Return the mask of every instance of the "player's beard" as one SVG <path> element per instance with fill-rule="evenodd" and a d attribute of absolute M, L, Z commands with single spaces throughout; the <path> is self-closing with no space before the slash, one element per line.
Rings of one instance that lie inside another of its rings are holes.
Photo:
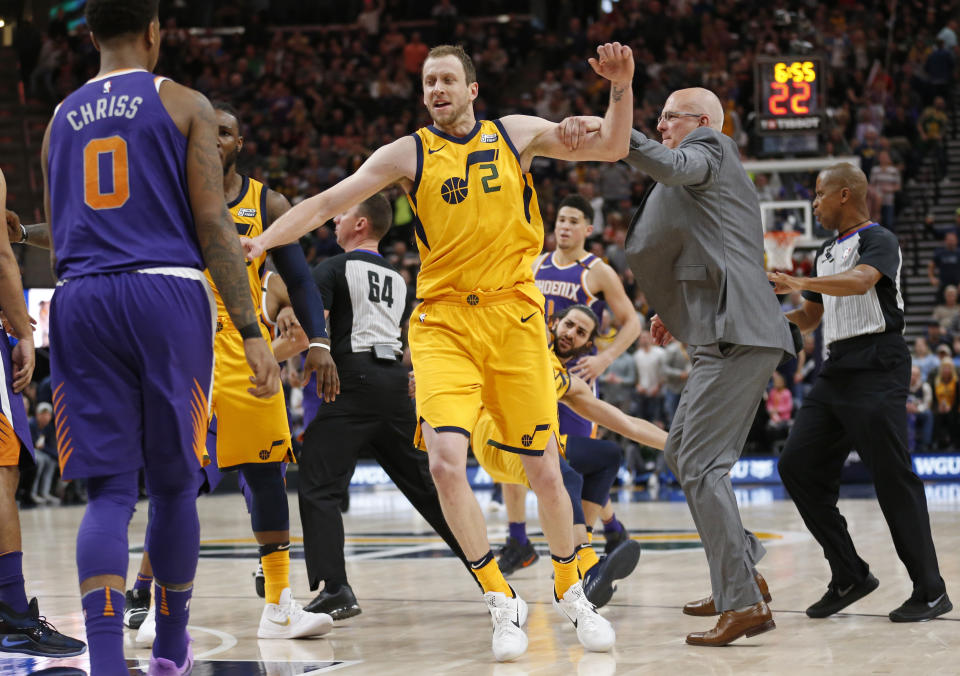
<path fill-rule="evenodd" d="M 225 176 L 232 170 L 230 169 L 235 169 L 239 151 L 235 149 L 232 153 L 224 155 L 223 166 L 223 172 Z"/>
<path fill-rule="evenodd" d="M 464 114 L 468 109 L 472 102 L 468 101 L 455 109 L 452 105 L 447 108 L 441 116 L 435 116 L 435 112 L 431 107 L 430 114 L 435 124 L 446 126 L 453 126 Z"/>
<path fill-rule="evenodd" d="M 574 359 L 590 351 L 593 345 L 589 342 L 579 347 L 575 347 L 568 351 L 561 351 L 560 344 L 560 340 L 554 328 L 551 331 L 553 339 L 553 348 L 558 357 L 562 359 L 569 360 Z"/>

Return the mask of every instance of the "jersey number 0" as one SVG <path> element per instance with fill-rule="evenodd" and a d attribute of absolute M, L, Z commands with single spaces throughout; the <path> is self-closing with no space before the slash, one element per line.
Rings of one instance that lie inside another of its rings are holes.
<path fill-rule="evenodd" d="M 88 142 L 83 151 L 84 173 L 84 201 L 91 208 L 97 210 L 118 208 L 123 206 L 129 198 L 129 176 L 127 142 L 118 135 L 105 138 L 95 139 Z"/>

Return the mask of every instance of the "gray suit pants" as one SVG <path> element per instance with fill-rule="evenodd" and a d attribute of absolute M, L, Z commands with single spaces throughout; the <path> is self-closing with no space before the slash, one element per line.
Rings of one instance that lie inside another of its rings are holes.
<path fill-rule="evenodd" d="M 666 462 L 680 482 L 703 545 L 709 566 L 713 596 L 718 612 L 757 604 L 762 597 L 753 577 L 755 565 L 766 552 L 756 536 L 744 530 L 730 479 L 729 472 L 739 458 L 767 382 L 784 354 L 782 349 L 720 344 L 692 346 L 691 357 L 692 367 L 671 427 L 665 449 Z"/>

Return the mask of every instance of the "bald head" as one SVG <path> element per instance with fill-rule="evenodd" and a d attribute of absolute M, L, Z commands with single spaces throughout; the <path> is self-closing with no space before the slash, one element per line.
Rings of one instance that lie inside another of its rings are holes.
<path fill-rule="evenodd" d="M 833 165 L 823 170 L 820 174 L 822 185 L 830 190 L 850 189 L 851 197 L 854 202 L 861 202 L 865 203 L 868 190 L 868 181 L 863 171 L 859 168 L 849 163 L 844 162 Z"/>
<path fill-rule="evenodd" d="M 701 112 L 709 118 L 709 127 L 717 131 L 722 129 L 724 117 L 723 107 L 717 95 L 705 88 L 695 87 L 675 91 L 668 100 L 673 100 L 678 105 L 670 107 L 671 109 Z"/>
<path fill-rule="evenodd" d="M 816 180 L 816 196 L 813 203 L 814 215 L 825 228 L 843 232 L 846 228 L 868 222 L 870 217 L 867 202 L 868 181 L 862 170 L 849 163 L 839 163 L 822 170 Z"/>

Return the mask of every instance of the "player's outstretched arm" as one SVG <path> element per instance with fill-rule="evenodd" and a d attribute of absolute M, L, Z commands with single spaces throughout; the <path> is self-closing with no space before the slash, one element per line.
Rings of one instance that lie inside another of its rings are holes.
<path fill-rule="evenodd" d="M 630 416 L 614 406 L 597 398 L 587 384 L 577 377 L 571 377 L 570 387 L 561 400 L 577 414 L 610 430 L 644 445 L 661 450 L 665 447 L 667 433 L 646 420 Z"/>
<path fill-rule="evenodd" d="M 591 161 L 616 161 L 624 158 L 628 152 L 633 120 L 633 104 L 632 81 L 634 70 L 633 56 L 630 47 L 617 43 L 608 43 L 597 48 L 598 57 L 589 59 L 589 63 L 596 73 L 611 82 L 609 104 L 606 113 L 593 133 L 585 134 L 578 144 L 571 146 L 565 141 L 559 124 L 533 116 L 515 115 L 502 118 L 502 123 L 521 156 L 521 166 L 527 171 L 534 156 L 542 156 L 566 160 Z"/>
<path fill-rule="evenodd" d="M 33 332 L 24 297 L 18 263 L 11 248 L 5 229 L 0 237 L 0 304 L 18 342 L 12 353 L 13 368 L 12 381 L 14 392 L 21 392 L 30 381 L 35 363 Z M 4 210 L 6 205 L 6 186 L 4 174 L 0 170 L 0 210 Z"/>
<path fill-rule="evenodd" d="M 325 191 L 301 202 L 288 211 L 260 236 L 242 241 L 249 259 L 255 258 L 268 249 L 297 241 L 303 235 L 318 228 L 332 218 L 395 183 L 414 180 L 416 172 L 416 148 L 414 139 L 408 135 L 376 150 L 356 172 Z"/>
<path fill-rule="evenodd" d="M 299 243 L 294 242 L 273 250 L 272 255 L 277 271 L 287 288 L 293 309 L 309 337 L 308 351 L 304 365 L 304 375 L 308 378 L 311 372 L 317 372 L 317 392 L 328 401 L 333 401 L 340 390 L 338 373 L 329 349 L 330 341 L 327 334 L 323 301 L 319 291 L 311 276 L 309 268 Z M 271 190 L 267 194 L 267 207 L 269 222 L 274 223 L 291 209 L 289 202 L 283 195 Z"/>
<path fill-rule="evenodd" d="M 250 379 L 254 386 L 247 391 L 260 398 L 269 398 L 278 392 L 280 387 L 279 366 L 260 332 L 259 323 L 252 303 L 242 250 L 236 234 L 236 229 L 225 203 L 223 192 L 223 171 L 217 148 L 217 126 L 212 106 L 203 95 L 171 83 L 160 90 L 175 100 L 175 104 L 189 111 L 189 127 L 187 135 L 187 183 L 190 202 L 203 258 L 231 319 L 242 335 L 246 358 L 254 374 Z"/>

